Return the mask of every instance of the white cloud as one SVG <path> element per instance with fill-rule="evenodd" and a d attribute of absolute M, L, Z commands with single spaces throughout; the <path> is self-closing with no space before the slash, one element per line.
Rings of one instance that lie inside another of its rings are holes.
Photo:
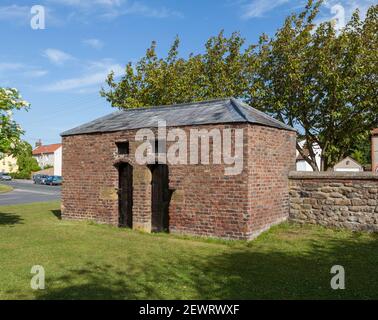
<path fill-rule="evenodd" d="M 49 2 L 68 6 L 79 7 L 83 8 L 86 7 L 92 7 L 97 5 L 107 7 L 116 7 L 121 5 L 124 1 L 122 0 L 49 0 Z"/>
<path fill-rule="evenodd" d="M 333 16 L 332 18 L 335 22 L 335 28 L 338 30 L 344 27 L 345 25 L 345 20 L 346 18 L 345 13 L 345 9 L 342 5 L 338 4 L 334 4 L 330 9 L 331 14 L 333 14 Z"/>
<path fill-rule="evenodd" d="M 343 27 L 350 18 L 353 12 L 357 9 L 359 9 L 363 17 L 368 9 L 371 5 L 376 4 L 376 0 L 325 0 L 321 8 L 318 22 L 320 22 L 335 19 L 337 28 Z M 240 0 L 239 4 L 242 9 L 242 18 L 245 19 L 256 18 L 268 16 L 270 12 L 280 7 L 284 7 L 285 12 L 303 10 L 307 2 L 306 0 L 277 0 L 273 1 L 267 0 Z"/>
<path fill-rule="evenodd" d="M 0 6 L 0 21 L 6 21 L 10 23 L 21 25 L 30 25 L 30 20 L 33 15 L 32 15 L 31 11 L 32 5 L 28 6 L 12 5 L 7 6 Z M 58 18 L 55 14 L 53 8 L 49 6 L 49 7 L 45 6 L 46 21 L 48 26 L 57 26 L 62 25 L 63 21 Z"/>
<path fill-rule="evenodd" d="M 86 68 L 85 73 L 87 74 L 77 77 L 60 80 L 41 89 L 44 91 L 57 92 L 73 91 L 82 92 L 86 92 L 92 88 L 99 90 L 100 86 L 105 83 L 105 80 L 108 74 L 114 70 L 115 76 L 119 76 L 123 74 L 124 70 L 120 65 L 115 63 L 112 60 L 107 59 L 95 62 L 91 62 Z"/>
<path fill-rule="evenodd" d="M 24 76 L 32 78 L 39 78 L 44 76 L 48 74 L 48 71 L 43 69 L 32 69 L 24 72 Z"/>
<path fill-rule="evenodd" d="M 242 18 L 245 19 L 260 17 L 262 17 L 267 13 L 280 6 L 289 2 L 289 0 L 277 0 L 273 1 L 261 0 L 253 0 L 253 1 L 247 4 L 243 5 L 243 11 Z"/>
<path fill-rule="evenodd" d="M 137 15 L 156 18 L 179 17 L 183 17 L 180 12 L 163 7 L 155 7 L 148 5 L 141 1 L 119 0 L 47 0 L 53 3 L 72 7 L 81 12 L 80 19 L 83 19 L 83 14 L 92 16 L 95 15 L 101 18 L 112 19 L 126 15 Z M 71 17 L 76 15 L 71 13 Z"/>
<path fill-rule="evenodd" d="M 95 49 L 102 49 L 104 45 L 104 44 L 101 40 L 93 38 L 91 39 L 86 39 L 82 41 L 85 45 L 89 46 Z"/>
<path fill-rule="evenodd" d="M 74 59 L 71 55 L 60 50 L 56 49 L 49 48 L 44 51 L 44 56 L 48 58 L 50 61 L 51 62 L 57 65 L 61 65 L 70 60 Z"/>
<path fill-rule="evenodd" d="M 8 63 L 2 62 L 4 63 L 0 63 L 0 71 L 3 72 L 10 71 L 14 71 L 22 69 L 24 66 L 23 64 L 19 63 Z"/>
<path fill-rule="evenodd" d="M 30 7 L 26 6 L 12 5 L 8 6 L 1 6 L 0 9 L 0 20 L 8 20 L 12 21 L 13 20 L 17 20 L 21 19 L 25 21 L 30 18 Z"/>
<path fill-rule="evenodd" d="M 325 21 L 334 20 L 336 29 L 340 29 L 344 27 L 347 22 L 351 17 L 355 10 L 359 10 L 362 17 L 364 17 L 368 9 L 371 5 L 376 4 L 376 0 L 326 0 L 324 3 L 323 8 L 319 17 L 317 23 L 320 23 Z"/>
<path fill-rule="evenodd" d="M 133 2 L 130 6 L 126 7 L 123 12 L 124 15 L 131 14 L 139 14 L 147 17 L 162 18 L 166 18 L 171 16 L 182 17 L 182 14 L 176 11 L 168 9 L 164 7 L 160 8 L 153 8 L 144 4 L 140 2 Z"/>
<path fill-rule="evenodd" d="M 10 74 L 13 78 L 13 76 L 19 77 L 17 76 L 32 78 L 36 78 L 44 76 L 48 73 L 48 71 L 43 69 L 36 66 L 31 66 L 27 64 L 11 62 L 3 62 L 1 63 L 0 64 L 0 73 L 2 77 L 6 78 L 10 78 Z"/>

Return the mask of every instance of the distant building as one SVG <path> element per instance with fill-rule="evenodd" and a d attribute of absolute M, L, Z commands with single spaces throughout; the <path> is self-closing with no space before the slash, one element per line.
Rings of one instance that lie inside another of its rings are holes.
<path fill-rule="evenodd" d="M 13 173 L 18 171 L 17 159 L 15 157 L 7 155 L 0 155 L 0 172 L 3 173 Z"/>
<path fill-rule="evenodd" d="M 348 156 L 349 157 L 347 157 L 339 162 L 334 166 L 334 171 L 355 172 L 359 172 L 364 171 L 362 165 L 352 158 Z"/>
<path fill-rule="evenodd" d="M 41 145 L 40 142 L 37 147 L 33 151 L 33 156 L 37 161 L 39 166 L 43 169 L 50 166 L 54 166 L 54 175 L 58 175 L 61 176 L 62 172 L 62 144 Z"/>
<path fill-rule="evenodd" d="M 378 172 L 378 128 L 377 128 L 373 130 L 372 131 L 372 143 L 371 147 L 372 165 L 372 171 L 374 172 Z"/>

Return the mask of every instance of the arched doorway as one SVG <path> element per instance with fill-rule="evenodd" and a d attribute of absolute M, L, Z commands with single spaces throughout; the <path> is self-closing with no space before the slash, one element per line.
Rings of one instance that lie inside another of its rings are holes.
<path fill-rule="evenodd" d="M 156 164 L 149 166 L 152 174 L 151 187 L 151 232 L 169 232 L 169 205 L 171 196 L 171 192 L 169 189 L 169 176 L 168 165 L 164 164 Z"/>
<path fill-rule="evenodd" d="M 118 191 L 119 207 L 119 227 L 127 227 L 132 228 L 133 220 L 132 212 L 133 200 L 133 168 L 130 164 L 126 163 L 118 163 L 119 179 L 119 187 Z"/>

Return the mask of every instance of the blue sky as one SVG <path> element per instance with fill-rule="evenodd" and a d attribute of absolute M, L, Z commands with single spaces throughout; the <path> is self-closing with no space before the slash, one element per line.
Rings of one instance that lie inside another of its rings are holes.
<path fill-rule="evenodd" d="M 20 90 L 24 98 L 33 105 L 28 112 L 17 112 L 14 116 L 26 132 L 24 138 L 33 145 L 39 138 L 46 144 L 60 142 L 60 132 L 114 111 L 110 106 L 98 93 L 108 72 L 113 69 L 119 76 L 127 62 L 140 60 L 153 39 L 157 41 L 159 54 L 165 55 L 176 35 L 181 37 L 181 54 L 185 56 L 191 52 L 197 53 L 202 50 L 207 39 L 224 29 L 227 35 L 234 31 L 240 31 L 249 44 L 255 42 L 261 33 L 273 34 L 282 24 L 287 15 L 304 7 L 306 1 L 296 0 L 175 0 L 36 0 L 32 1 L 22 0 L 16 1 L 0 0 L 0 87 L 15 87 Z M 377 1 L 369 0 L 328 0 L 323 6 L 319 20 L 335 18 L 341 26 L 354 9 L 358 8 L 364 13 L 368 7 Z M 42 5 L 46 11 L 45 30 L 33 30 L 29 24 L 32 16 L 30 12 L 32 5 Z"/>

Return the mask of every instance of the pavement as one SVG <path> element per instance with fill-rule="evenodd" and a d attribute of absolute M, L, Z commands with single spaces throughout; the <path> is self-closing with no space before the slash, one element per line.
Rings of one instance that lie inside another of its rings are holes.
<path fill-rule="evenodd" d="M 49 201 L 60 200 L 61 188 L 60 186 L 55 186 L 35 185 L 32 181 L 28 180 L 15 180 L 11 181 L 1 181 L 1 184 L 12 186 L 14 190 L 10 192 L 6 193 L 0 194 L 0 205 L 6 205 L 21 204 L 37 202 L 44 202 Z"/>

